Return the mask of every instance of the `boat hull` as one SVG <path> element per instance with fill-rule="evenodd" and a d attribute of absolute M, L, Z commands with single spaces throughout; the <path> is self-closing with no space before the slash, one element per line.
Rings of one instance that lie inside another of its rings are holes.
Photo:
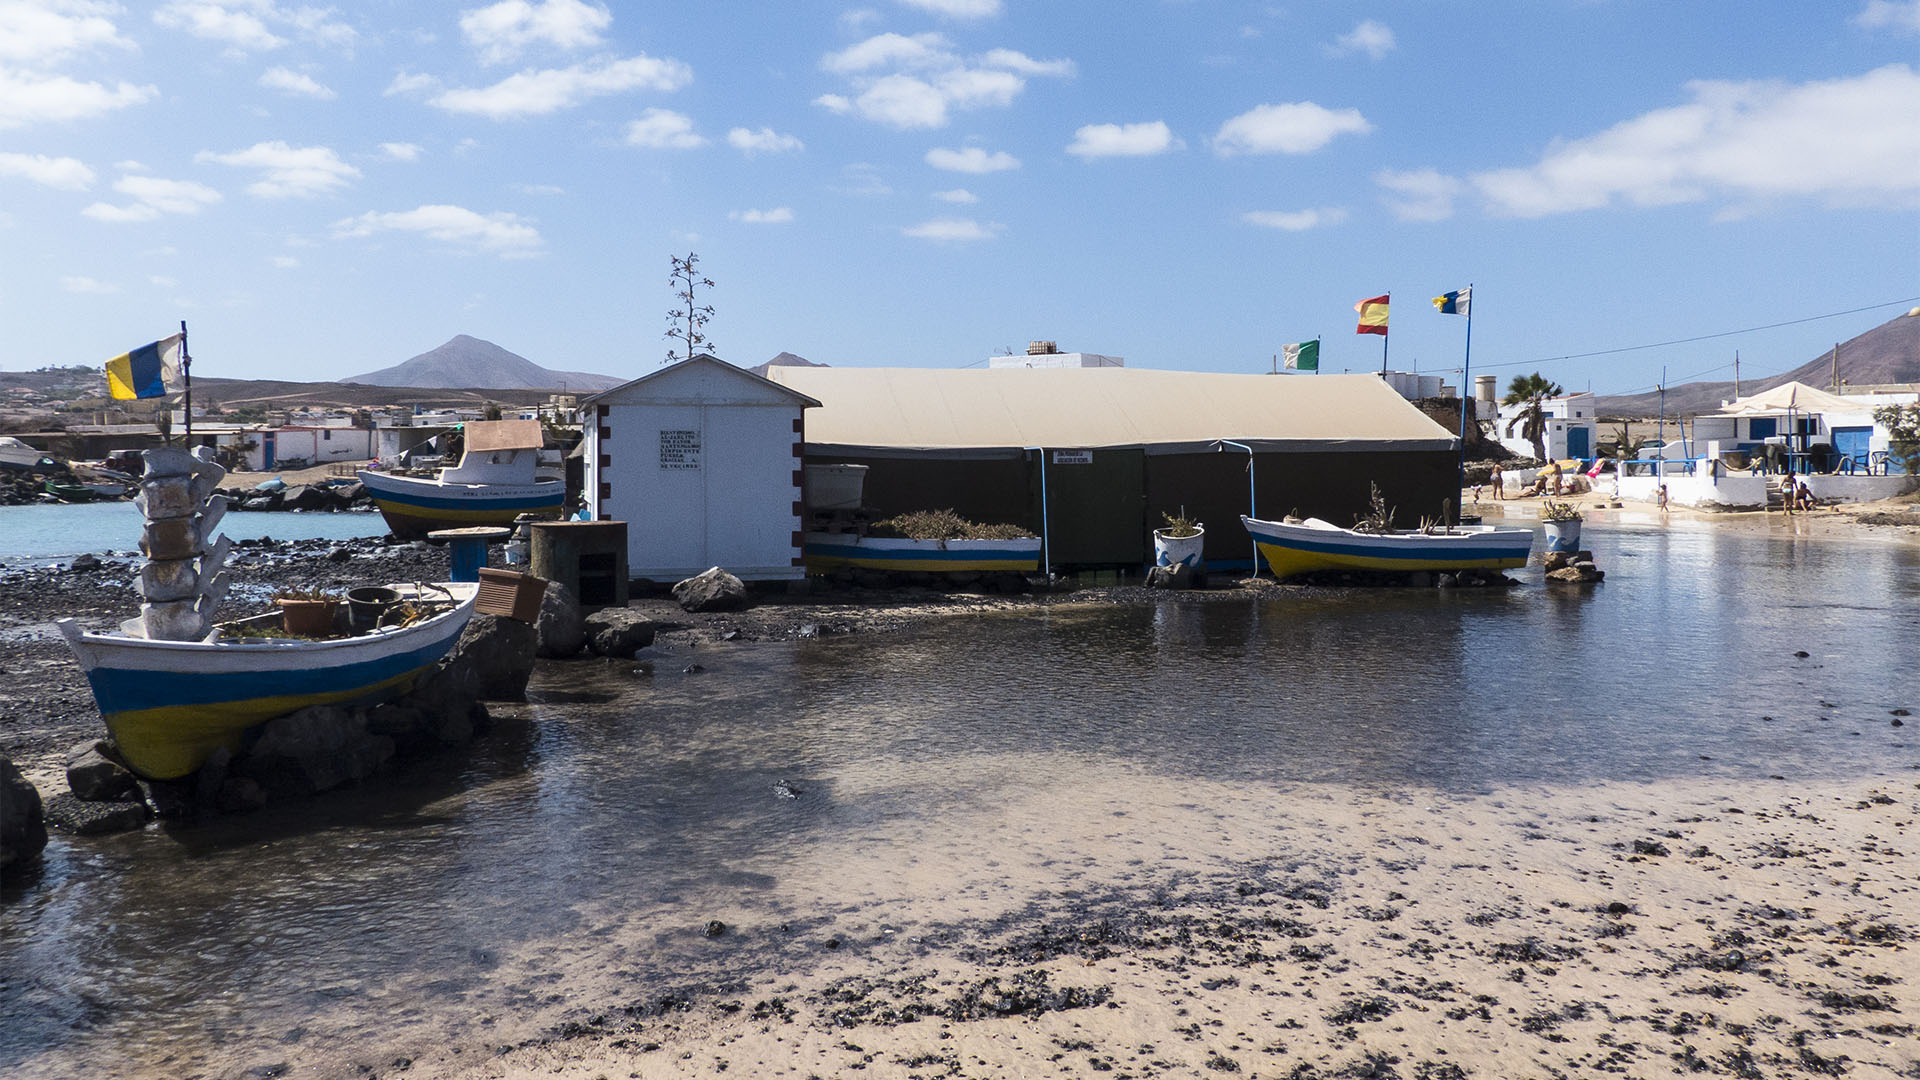
<path fill-rule="evenodd" d="M 848 533 L 813 532 L 805 534 L 803 555 L 808 571 L 824 571 L 846 567 L 905 572 L 1038 572 L 1041 553 L 1041 540 L 1037 538 L 1009 540 L 916 540 L 864 537 Z"/>
<path fill-rule="evenodd" d="M 66 620 L 60 626 L 90 683 L 95 701 L 124 761 L 136 772 L 153 780 L 175 779 L 193 773 L 216 749 L 238 750 L 245 732 L 265 721 L 313 705 L 365 703 L 396 695 L 409 688 L 415 677 L 447 654 L 471 617 L 477 585 L 457 583 L 444 586 L 458 602 L 454 609 L 416 624 L 349 638 L 317 641 L 287 639 L 181 642 L 79 632 Z"/>
<path fill-rule="evenodd" d="M 357 474 L 396 537 L 418 539 L 437 529 L 493 525 L 509 526 L 522 514 L 557 518 L 564 500 L 564 482 L 557 480 L 510 484 L 444 484 L 440 481 L 363 471 Z"/>
<path fill-rule="evenodd" d="M 1472 569 L 1507 569 L 1525 566 L 1530 556 L 1533 539 L 1532 530 L 1481 526 L 1460 527 L 1449 533 L 1358 533 L 1326 525 L 1298 525 L 1241 517 L 1259 552 L 1278 579 L 1325 570 L 1358 570 L 1400 572 L 1453 572 Z"/>

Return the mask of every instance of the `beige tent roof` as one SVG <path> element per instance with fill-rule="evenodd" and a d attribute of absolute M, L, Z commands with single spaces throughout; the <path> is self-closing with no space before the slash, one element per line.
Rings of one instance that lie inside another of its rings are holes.
<path fill-rule="evenodd" d="M 1717 410 L 1721 415 L 1760 415 L 1793 412 L 1809 413 L 1852 412 L 1862 411 L 1867 407 L 1797 381 L 1791 381 L 1782 385 L 1755 395 L 1740 398 Z"/>
<path fill-rule="evenodd" d="M 768 378 L 818 399 L 823 407 L 809 412 L 805 423 L 808 446 L 948 452 L 1050 448 L 1144 447 L 1157 454 L 1206 450 L 1218 439 L 1236 440 L 1263 450 L 1451 450 L 1458 440 L 1373 375 L 1276 376 L 1142 370 L 1120 368 L 955 370 L 888 368 L 774 367 Z"/>
<path fill-rule="evenodd" d="M 466 452 L 484 452 L 504 450 L 539 449 L 544 445 L 544 431 L 540 420 L 469 421 L 463 426 Z"/>

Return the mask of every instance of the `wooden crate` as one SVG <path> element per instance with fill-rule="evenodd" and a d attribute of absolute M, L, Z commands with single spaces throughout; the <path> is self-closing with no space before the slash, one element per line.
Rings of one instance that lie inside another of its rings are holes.
<path fill-rule="evenodd" d="M 527 623 L 537 623 L 542 599 L 547 585 L 547 580 L 531 574 L 482 567 L 479 571 L 480 578 L 475 610 L 481 613 L 504 616 Z"/>

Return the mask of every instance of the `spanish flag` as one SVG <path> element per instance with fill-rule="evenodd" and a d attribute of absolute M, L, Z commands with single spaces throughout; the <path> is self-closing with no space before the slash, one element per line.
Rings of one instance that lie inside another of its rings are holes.
<path fill-rule="evenodd" d="M 106 375 L 111 398 L 123 400 L 162 397 L 181 382 L 181 357 L 184 334 L 176 334 L 112 358 L 106 365 Z"/>
<path fill-rule="evenodd" d="M 1355 304 L 1355 309 L 1359 316 L 1356 334 L 1376 334 L 1384 336 L 1388 335 L 1389 293 L 1377 297 L 1363 300 Z"/>

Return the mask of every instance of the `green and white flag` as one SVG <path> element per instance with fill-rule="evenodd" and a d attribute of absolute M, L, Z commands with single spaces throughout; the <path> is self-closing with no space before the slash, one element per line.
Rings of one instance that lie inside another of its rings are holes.
<path fill-rule="evenodd" d="M 1283 345 L 1283 355 L 1284 367 L 1289 370 L 1318 372 L 1318 356 L 1320 343 L 1317 339 L 1312 341 Z"/>

